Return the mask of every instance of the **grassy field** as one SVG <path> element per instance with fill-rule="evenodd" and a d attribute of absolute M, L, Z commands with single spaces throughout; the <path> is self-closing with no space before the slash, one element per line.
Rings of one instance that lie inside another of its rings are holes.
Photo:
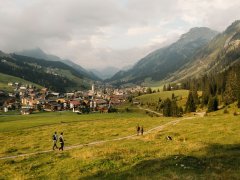
<path fill-rule="evenodd" d="M 186 103 L 188 95 L 188 90 L 177 90 L 173 91 L 166 91 L 149 94 L 147 94 L 140 96 L 136 97 L 135 99 L 139 101 L 143 104 L 143 106 L 154 109 L 156 106 L 160 97 L 163 100 L 167 98 L 172 98 L 172 96 L 173 92 L 176 98 L 177 96 L 177 104 L 181 106 L 184 106 Z"/>
<path fill-rule="evenodd" d="M 160 131 L 155 131 L 147 135 L 135 137 L 131 139 L 113 142 L 109 142 L 94 146 L 87 146 L 66 151 L 60 152 L 58 151 L 6 160 L 0 160 L 0 179 L 238 179 L 240 176 L 240 117 L 233 115 L 234 108 L 229 108 L 229 114 L 224 114 L 222 110 L 202 118 L 198 117 L 194 117 L 191 119 L 184 119 L 177 124 L 167 127 Z M 0 116 L 0 157 L 51 149 L 51 136 L 54 131 L 63 131 L 67 146 L 127 136 L 135 133 L 135 127 L 137 123 L 144 126 L 146 130 L 151 128 L 174 120 L 174 118 L 150 117 L 143 114 L 134 113 L 99 114 L 81 115 L 77 115 L 70 112 L 58 113 L 50 113 L 36 114 L 28 116 Z M 171 141 L 166 140 L 167 135 L 172 136 L 173 140 Z"/>

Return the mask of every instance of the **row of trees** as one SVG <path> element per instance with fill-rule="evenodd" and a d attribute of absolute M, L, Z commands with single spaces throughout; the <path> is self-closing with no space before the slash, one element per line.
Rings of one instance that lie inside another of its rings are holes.
<path fill-rule="evenodd" d="M 169 117 L 171 116 L 175 117 L 182 116 L 183 112 L 183 108 L 182 107 L 177 105 L 177 96 L 176 98 L 174 94 L 173 94 L 171 99 L 169 98 L 168 98 L 164 100 L 163 101 L 160 97 L 158 103 L 158 104 L 156 109 L 161 112 L 162 112 L 164 116 Z"/>
<path fill-rule="evenodd" d="M 230 68 L 221 73 L 212 74 L 207 76 L 207 75 L 199 79 L 189 80 L 183 82 L 184 86 L 188 89 L 193 92 L 196 92 L 197 90 L 202 91 L 202 96 L 199 102 L 203 106 L 207 106 L 209 111 L 213 111 L 217 110 L 217 107 L 219 103 L 226 105 L 233 103 L 237 101 L 238 102 L 238 106 L 240 109 L 240 73 L 239 68 L 240 70 L 240 64 L 233 66 Z"/>

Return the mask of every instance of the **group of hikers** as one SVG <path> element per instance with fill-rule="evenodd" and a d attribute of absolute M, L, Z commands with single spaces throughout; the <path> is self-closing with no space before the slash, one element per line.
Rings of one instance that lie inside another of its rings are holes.
<path fill-rule="evenodd" d="M 139 123 L 136 128 L 137 132 L 137 135 L 141 135 L 139 134 L 143 135 L 144 131 L 143 126 L 141 126 L 140 128 Z"/>
<path fill-rule="evenodd" d="M 64 147 L 64 143 L 63 132 L 61 132 L 59 137 L 58 138 L 57 132 L 55 132 L 52 137 L 53 143 L 53 150 L 55 150 L 55 148 L 56 148 L 63 151 Z M 143 126 L 141 126 L 140 128 L 139 123 L 136 128 L 137 132 L 137 135 L 143 135 L 144 131 Z M 60 147 L 58 148 L 57 144 L 58 140 L 60 144 Z"/>
<path fill-rule="evenodd" d="M 63 133 L 62 131 L 60 135 L 58 139 L 58 137 L 57 132 L 55 132 L 52 137 L 53 141 L 53 149 L 54 151 L 56 147 L 58 149 L 63 151 L 64 146 L 64 142 Z M 60 147 L 58 148 L 57 143 L 59 139 Z"/>

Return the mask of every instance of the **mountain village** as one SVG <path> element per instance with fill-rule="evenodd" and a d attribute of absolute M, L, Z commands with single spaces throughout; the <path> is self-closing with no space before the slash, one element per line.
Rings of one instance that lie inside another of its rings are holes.
<path fill-rule="evenodd" d="M 135 93 L 146 93 L 147 88 L 143 87 L 137 86 L 133 88 L 115 89 L 111 86 L 107 87 L 101 87 L 100 85 L 96 85 L 92 84 L 91 90 L 62 93 L 56 92 L 51 91 L 46 88 L 39 89 L 30 84 L 31 85 L 24 85 L 20 83 L 16 82 L 9 82 L 8 85 L 14 88 L 14 93 L 8 93 L 0 90 L 1 103 L 0 101 L 0 110 L 6 113 L 12 110 L 16 110 L 20 111 L 22 115 L 30 114 L 34 112 L 47 111 L 71 111 L 80 114 L 94 112 L 107 113 L 112 112 L 116 112 L 116 106 L 120 105 L 126 101 L 128 97 Z"/>

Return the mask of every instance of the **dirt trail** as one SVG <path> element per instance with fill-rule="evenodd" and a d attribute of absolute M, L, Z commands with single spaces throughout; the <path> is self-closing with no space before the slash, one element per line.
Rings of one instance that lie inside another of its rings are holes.
<path fill-rule="evenodd" d="M 109 142 L 119 141 L 123 140 L 130 139 L 138 137 L 137 134 L 132 134 L 134 135 L 131 135 L 123 137 L 113 139 L 98 141 L 96 141 L 88 143 L 75 145 L 69 146 L 64 149 L 65 151 L 82 147 L 87 146 L 91 146 L 103 144 Z M 148 130 L 149 131 L 144 132 L 144 136 L 145 135 L 149 134 L 154 131 L 158 131 L 162 130 L 168 126 L 172 125 L 176 125 L 178 123 L 184 120 L 196 118 L 197 116 L 195 116 L 191 117 L 179 118 L 178 119 L 171 121 L 167 123 L 153 128 Z M 13 159 L 23 157 L 28 157 L 34 155 L 42 154 L 52 152 L 55 150 L 46 150 L 44 151 L 40 151 L 31 153 L 16 155 L 12 156 L 8 156 L 0 157 L 0 160 Z M 160 113 L 151 110 L 150 111 L 154 113 L 158 114 Z M 202 117 L 202 114 L 197 114 L 199 118 L 199 116 Z M 145 109 L 141 108 L 144 110 L 147 110 Z"/>

